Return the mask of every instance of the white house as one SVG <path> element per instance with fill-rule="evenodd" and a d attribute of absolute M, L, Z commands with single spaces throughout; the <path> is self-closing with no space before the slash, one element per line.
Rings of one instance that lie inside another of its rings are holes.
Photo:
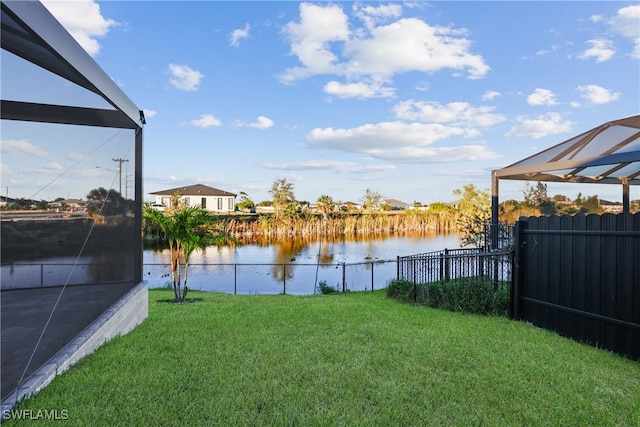
<path fill-rule="evenodd" d="M 220 213 L 225 212 L 233 212 L 235 209 L 235 202 L 236 194 L 200 184 L 186 186 L 149 193 L 155 196 L 156 200 L 153 206 L 164 207 L 169 207 L 171 203 L 171 197 L 176 193 L 180 194 L 179 200 L 189 206 L 200 206 L 208 211 Z"/>

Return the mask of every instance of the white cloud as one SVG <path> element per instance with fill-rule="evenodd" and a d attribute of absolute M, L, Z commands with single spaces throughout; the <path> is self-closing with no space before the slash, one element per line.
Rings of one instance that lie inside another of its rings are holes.
<path fill-rule="evenodd" d="M 214 116 L 209 114 L 202 114 L 199 119 L 190 120 L 190 124 L 196 127 L 205 128 L 221 126 L 221 121 Z"/>
<path fill-rule="evenodd" d="M 354 15 L 361 19 L 367 28 L 373 28 L 376 24 L 387 21 L 391 19 L 400 17 L 402 12 L 402 6 L 399 4 L 390 4 L 377 6 L 365 5 L 357 3 L 353 5 Z"/>
<path fill-rule="evenodd" d="M 43 169 L 47 171 L 62 171 L 65 169 L 64 168 L 60 163 L 56 162 L 52 162 L 43 166 Z"/>
<path fill-rule="evenodd" d="M 250 127 L 260 129 L 262 130 L 270 128 L 274 126 L 274 121 L 264 116 L 259 116 L 256 121 L 257 122 L 250 123 L 246 126 Z"/>
<path fill-rule="evenodd" d="M 171 84 L 178 89 L 189 91 L 194 91 L 198 89 L 198 86 L 204 76 L 198 71 L 184 65 L 169 64 L 169 69 L 173 78 L 169 79 Z"/>
<path fill-rule="evenodd" d="M 405 120 L 414 121 L 418 121 L 426 123 L 447 123 L 459 126 L 479 126 L 484 127 L 491 126 L 506 120 L 504 116 L 493 113 L 496 107 L 475 107 L 468 103 L 464 102 L 454 102 L 444 105 L 434 102 L 427 102 L 421 101 L 409 100 L 398 103 L 393 110 L 396 117 Z"/>
<path fill-rule="evenodd" d="M 105 19 L 102 15 L 100 9 L 100 5 L 91 0 L 62 1 L 56 0 L 42 0 L 42 3 L 84 49 L 92 56 L 96 56 L 99 52 L 101 47 L 96 38 L 105 36 L 111 27 L 117 25 L 116 21 L 109 19 Z"/>
<path fill-rule="evenodd" d="M 542 49 L 536 52 L 536 56 L 545 56 L 545 55 L 553 53 L 559 50 L 560 49 L 560 45 L 556 44 L 554 44 L 548 49 Z"/>
<path fill-rule="evenodd" d="M 504 136 L 508 138 L 527 138 L 538 139 L 550 135 L 565 133 L 572 130 L 573 123 L 569 121 L 565 121 L 559 113 L 549 113 L 533 119 L 530 119 L 523 116 L 518 116 L 517 119 L 518 124 L 512 127 Z"/>
<path fill-rule="evenodd" d="M 236 29 L 231 32 L 230 37 L 230 44 L 235 47 L 239 46 L 240 44 L 240 40 L 245 39 L 247 39 L 249 36 L 250 25 L 247 23 L 244 28 L 245 29 Z"/>
<path fill-rule="evenodd" d="M 586 59 L 595 58 L 596 62 L 597 63 L 606 61 L 610 59 L 614 56 L 615 52 L 613 48 L 613 44 L 610 40 L 602 39 L 593 39 L 586 42 L 592 46 L 577 57 L 580 59 Z"/>
<path fill-rule="evenodd" d="M 0 147 L 0 151 L 4 154 L 22 154 L 34 156 L 39 158 L 43 158 L 47 156 L 46 152 L 41 149 L 37 146 L 28 142 L 27 140 L 2 140 Z"/>
<path fill-rule="evenodd" d="M 388 78 L 397 73 L 416 71 L 431 73 L 448 68 L 458 71 L 466 70 L 472 79 L 483 77 L 490 69 L 481 56 L 470 54 L 471 41 L 463 37 L 466 32 L 445 27 L 434 27 L 417 18 L 405 18 L 385 26 L 372 28 L 368 37 L 354 37 L 345 45 L 345 53 L 349 59 L 346 68 L 349 73 L 377 76 Z"/>
<path fill-rule="evenodd" d="M 89 157 L 88 154 L 79 152 L 70 152 L 66 154 L 67 158 L 75 162 L 79 162 L 85 160 Z"/>
<path fill-rule="evenodd" d="M 635 59 L 640 58 L 640 5 L 632 5 L 619 9 L 616 16 L 609 21 L 609 23 L 613 28 L 617 32 L 624 37 L 629 38 L 634 44 L 634 48 L 632 55 Z"/>
<path fill-rule="evenodd" d="M 602 15 L 592 15 L 589 19 L 590 21 L 595 23 L 600 22 L 602 21 L 603 17 Z"/>
<path fill-rule="evenodd" d="M 502 96 L 500 92 L 491 90 L 487 90 L 484 94 L 483 93 L 482 100 L 488 101 L 486 100 L 492 100 L 498 97 Z"/>
<path fill-rule="evenodd" d="M 157 115 L 157 111 L 153 110 L 143 109 L 143 113 L 145 118 L 149 118 L 154 117 Z"/>
<path fill-rule="evenodd" d="M 330 43 L 340 41 L 346 41 L 349 35 L 348 20 L 340 7 L 336 5 L 322 6 L 306 3 L 301 3 L 300 8 L 300 23 L 291 22 L 287 24 L 284 30 L 291 44 L 291 53 L 297 56 L 303 66 L 287 69 L 285 73 L 280 79 L 284 82 L 290 82 L 316 74 L 329 73 L 338 73 L 337 56 L 331 52 Z"/>
<path fill-rule="evenodd" d="M 381 83 L 376 83 L 370 84 L 363 82 L 345 84 L 335 81 L 329 81 L 324 87 L 325 93 L 341 98 L 358 98 L 362 99 L 369 98 L 386 98 L 393 97 L 395 93 L 394 88 L 386 87 L 382 86 Z"/>
<path fill-rule="evenodd" d="M 308 133 L 306 137 L 309 144 L 314 147 L 332 149 L 348 152 L 366 154 L 373 158 L 411 163 L 449 162 L 454 161 L 488 159 L 496 157 L 495 153 L 480 145 L 465 145 L 450 147 L 429 147 L 435 142 L 452 137 L 464 137 L 469 136 L 468 130 L 460 127 L 450 127 L 434 123 L 429 124 L 394 122 L 384 122 L 375 124 L 368 124 L 352 129 L 317 128 Z"/>
<path fill-rule="evenodd" d="M 233 123 L 233 126 L 238 127 L 247 127 L 256 128 L 262 130 L 270 128 L 274 126 L 274 121 L 266 116 L 259 116 L 255 122 L 247 123 L 248 122 L 237 121 Z"/>
<path fill-rule="evenodd" d="M 532 106 L 548 106 L 557 105 L 556 96 L 553 92 L 547 89 L 536 88 L 532 94 L 528 95 L 527 99 L 527 103 Z"/>
<path fill-rule="evenodd" d="M 396 170 L 396 166 L 392 165 L 378 165 L 362 166 L 354 162 L 335 161 L 325 160 L 313 160 L 309 161 L 284 163 L 277 163 L 269 162 L 262 165 L 264 167 L 269 169 L 290 170 L 328 170 L 340 173 L 361 173 L 386 172 Z"/>
<path fill-rule="evenodd" d="M 385 25 L 378 25 L 379 22 L 397 18 L 401 10 L 397 4 L 388 7 L 356 6 L 357 15 L 366 22 L 365 27 L 357 27 L 351 22 L 339 5 L 316 5 L 302 2 L 300 6 L 300 22 L 289 22 L 285 28 L 285 33 L 291 45 L 291 53 L 297 56 L 302 66 L 288 68 L 281 76 L 281 82 L 290 83 L 313 75 L 328 74 L 344 76 L 354 83 L 358 79 L 366 79 L 370 82 L 389 81 L 397 73 L 416 71 L 431 73 L 448 68 L 458 73 L 464 70 L 471 79 L 483 77 L 490 69 L 481 56 L 470 53 L 471 41 L 466 38 L 466 30 L 454 29 L 449 27 L 431 26 L 422 20 L 414 18 L 402 18 Z"/>
<path fill-rule="evenodd" d="M 579 92 L 582 98 L 586 99 L 589 103 L 594 104 L 606 104 L 612 102 L 616 100 L 620 97 L 620 93 L 611 91 L 602 87 L 595 85 L 585 85 L 577 87 L 577 91 Z"/>

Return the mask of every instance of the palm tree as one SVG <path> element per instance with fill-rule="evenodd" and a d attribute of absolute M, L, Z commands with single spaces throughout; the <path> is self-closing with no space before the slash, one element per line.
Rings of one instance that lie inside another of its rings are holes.
<path fill-rule="evenodd" d="M 237 242 L 223 232 L 212 227 L 212 219 L 207 211 L 199 206 L 188 206 L 182 205 L 176 206 L 164 212 L 157 211 L 148 205 L 144 206 L 144 218 L 157 225 L 168 241 L 170 253 L 172 285 L 176 302 L 184 302 L 188 291 L 187 285 L 189 262 L 190 257 L 195 250 L 202 249 L 211 244 L 218 243 Z M 184 274 L 184 281 L 181 275 L 181 267 Z"/>
<path fill-rule="evenodd" d="M 335 203 L 332 197 L 327 195 L 321 195 L 316 202 L 317 210 L 323 214 L 324 219 L 327 219 L 328 215 L 332 213 L 335 209 Z"/>

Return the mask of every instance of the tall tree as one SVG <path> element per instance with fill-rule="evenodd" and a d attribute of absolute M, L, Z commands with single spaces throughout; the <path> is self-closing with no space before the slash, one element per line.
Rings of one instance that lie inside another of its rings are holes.
<path fill-rule="evenodd" d="M 291 211 L 293 206 L 295 205 L 295 198 L 293 190 L 294 186 L 292 183 L 288 182 L 286 178 L 283 178 L 275 181 L 268 193 L 272 196 L 273 202 L 273 206 L 275 211 L 276 219 L 281 218 L 287 211 Z"/>
<path fill-rule="evenodd" d="M 317 199 L 316 204 L 317 210 L 322 213 L 325 219 L 333 212 L 335 211 L 336 205 L 331 196 L 326 195 L 322 195 Z"/>
<path fill-rule="evenodd" d="M 361 199 L 362 203 L 363 203 L 363 207 L 366 211 L 370 213 L 374 210 L 379 209 L 382 202 L 382 198 L 383 196 L 379 193 L 375 191 L 370 188 L 366 188 L 365 193 Z"/>
<path fill-rule="evenodd" d="M 107 190 L 103 187 L 99 187 L 90 191 L 87 196 L 87 209 L 89 214 L 93 216 L 98 216 L 98 215 L 106 217 L 124 213 L 126 203 L 123 197 L 115 189 Z"/>
<path fill-rule="evenodd" d="M 236 205 L 238 209 L 249 210 L 254 210 L 256 207 L 256 205 L 246 192 L 242 191 L 239 194 L 239 200 L 237 204 Z"/>
<path fill-rule="evenodd" d="M 477 189 L 474 184 L 467 184 L 461 189 L 454 190 L 453 194 L 459 197 L 458 203 L 459 221 L 459 225 L 461 233 L 461 240 L 463 244 L 479 247 L 483 246 L 486 242 L 485 231 L 485 226 L 490 223 L 491 215 L 491 203 L 488 189 L 482 190 Z"/>
<path fill-rule="evenodd" d="M 528 183 L 523 193 L 524 197 L 524 202 L 527 207 L 533 208 L 537 208 L 542 215 L 552 215 L 557 213 L 558 209 L 558 205 L 555 199 L 550 197 L 547 190 L 547 184 L 541 182 L 537 182 L 536 186 L 532 186 Z"/>

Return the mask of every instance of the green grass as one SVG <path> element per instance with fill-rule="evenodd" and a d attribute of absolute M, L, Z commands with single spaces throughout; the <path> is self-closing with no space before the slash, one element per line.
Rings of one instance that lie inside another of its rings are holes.
<path fill-rule="evenodd" d="M 179 305 L 159 301 L 172 297 L 170 290 L 150 290 L 149 318 L 131 333 L 111 341 L 58 378 L 47 388 L 19 405 L 19 410 L 68 410 L 68 420 L 58 424 L 93 426 L 219 425 L 224 426 L 326 426 L 527 425 L 640 425 L 640 364 L 611 353 L 580 344 L 533 326 L 503 318 L 456 313 L 408 305 L 386 298 L 385 291 L 309 296 L 239 296 L 198 292 L 189 293 L 201 301 Z M 10 419 L 6 426 L 19 424 Z"/>

